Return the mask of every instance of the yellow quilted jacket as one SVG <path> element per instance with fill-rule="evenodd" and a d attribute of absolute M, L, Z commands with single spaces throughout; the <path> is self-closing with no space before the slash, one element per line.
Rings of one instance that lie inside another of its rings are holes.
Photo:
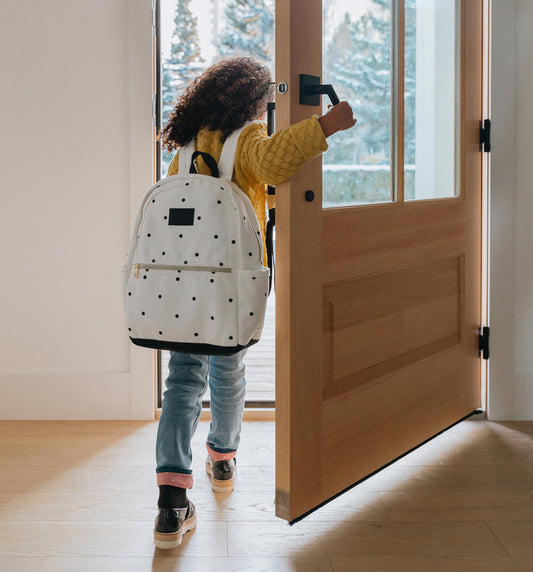
<path fill-rule="evenodd" d="M 264 235 L 266 228 L 266 210 L 267 194 L 266 185 L 276 185 L 288 179 L 296 173 L 306 161 L 327 150 L 328 146 L 317 116 L 313 116 L 269 137 L 265 123 L 256 122 L 245 128 L 239 138 L 232 180 L 245 192 L 252 202 Z M 197 134 L 196 149 L 210 154 L 218 163 L 222 149 L 221 131 L 214 131 L 204 128 Z M 177 152 L 169 167 L 167 175 L 178 174 L 179 159 Z M 199 173 L 209 175 L 210 171 L 199 156 L 197 163 Z M 269 208 L 273 207 L 272 201 L 273 197 L 269 197 Z"/>

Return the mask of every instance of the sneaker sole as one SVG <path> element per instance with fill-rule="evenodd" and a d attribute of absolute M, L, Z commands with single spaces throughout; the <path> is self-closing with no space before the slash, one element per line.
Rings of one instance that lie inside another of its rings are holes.
<path fill-rule="evenodd" d="M 210 464 L 206 461 L 206 471 L 210 478 L 211 482 L 211 487 L 213 492 L 226 493 L 232 492 L 234 489 L 234 484 L 235 478 L 230 479 L 226 480 L 220 480 L 213 478 Z"/>
<path fill-rule="evenodd" d="M 164 549 L 171 549 L 179 546 L 182 542 L 183 535 L 187 532 L 195 529 L 197 521 L 196 514 L 192 518 L 184 522 L 182 530 L 174 533 L 161 533 L 154 530 L 154 543 L 157 548 Z"/>

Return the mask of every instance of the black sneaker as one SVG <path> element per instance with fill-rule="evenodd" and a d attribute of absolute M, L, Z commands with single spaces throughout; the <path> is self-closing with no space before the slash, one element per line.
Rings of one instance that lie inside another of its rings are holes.
<path fill-rule="evenodd" d="M 196 509 L 192 502 L 188 500 L 188 506 L 181 508 L 159 508 L 159 513 L 155 520 L 154 537 L 154 543 L 157 548 L 164 549 L 171 549 L 176 547 L 181 544 L 183 535 L 188 531 L 193 530 L 196 526 Z"/>
<path fill-rule="evenodd" d="M 206 462 L 206 470 L 211 479 L 211 486 L 213 491 L 227 493 L 233 491 L 235 478 L 237 469 L 236 464 L 236 459 L 234 458 L 230 460 L 215 461 L 208 455 Z"/>

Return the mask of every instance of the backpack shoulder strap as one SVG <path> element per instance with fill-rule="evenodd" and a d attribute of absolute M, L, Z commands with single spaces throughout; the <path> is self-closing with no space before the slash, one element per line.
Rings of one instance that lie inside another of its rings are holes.
<path fill-rule="evenodd" d="M 229 135 L 224 144 L 219 161 L 219 170 L 221 178 L 231 181 L 235 162 L 235 157 L 239 138 L 242 132 L 250 125 L 256 123 L 264 123 L 260 121 L 253 121 L 247 123 Z"/>
<path fill-rule="evenodd" d="M 192 157 L 195 151 L 195 139 L 192 139 L 188 144 L 184 146 L 179 148 L 179 154 L 178 173 L 181 175 L 189 173 L 192 162 Z"/>

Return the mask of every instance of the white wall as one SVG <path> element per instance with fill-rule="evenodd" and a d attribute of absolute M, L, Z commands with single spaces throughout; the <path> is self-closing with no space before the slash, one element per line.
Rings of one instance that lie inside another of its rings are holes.
<path fill-rule="evenodd" d="M 491 357 L 489 364 L 488 412 L 491 419 L 533 419 L 533 259 L 531 255 L 533 248 L 533 172 L 531 154 L 533 146 L 533 37 L 533 2 L 529 0 L 492 0 L 492 93 L 491 112 L 493 131 L 490 220 L 490 295 Z"/>
<path fill-rule="evenodd" d="M 152 180 L 151 75 L 152 57 L 151 0 L 29 0 L 0 3 L 0 67 L 3 85 L 0 100 L 1 136 L 0 147 L 0 183 L 2 198 L 0 303 L 1 307 L 0 352 L 0 418 L 22 419 L 115 418 L 151 418 L 153 413 L 152 353 L 148 350 L 131 351 L 123 321 L 120 286 L 120 265 L 127 251 L 130 221 L 142 193 Z"/>

